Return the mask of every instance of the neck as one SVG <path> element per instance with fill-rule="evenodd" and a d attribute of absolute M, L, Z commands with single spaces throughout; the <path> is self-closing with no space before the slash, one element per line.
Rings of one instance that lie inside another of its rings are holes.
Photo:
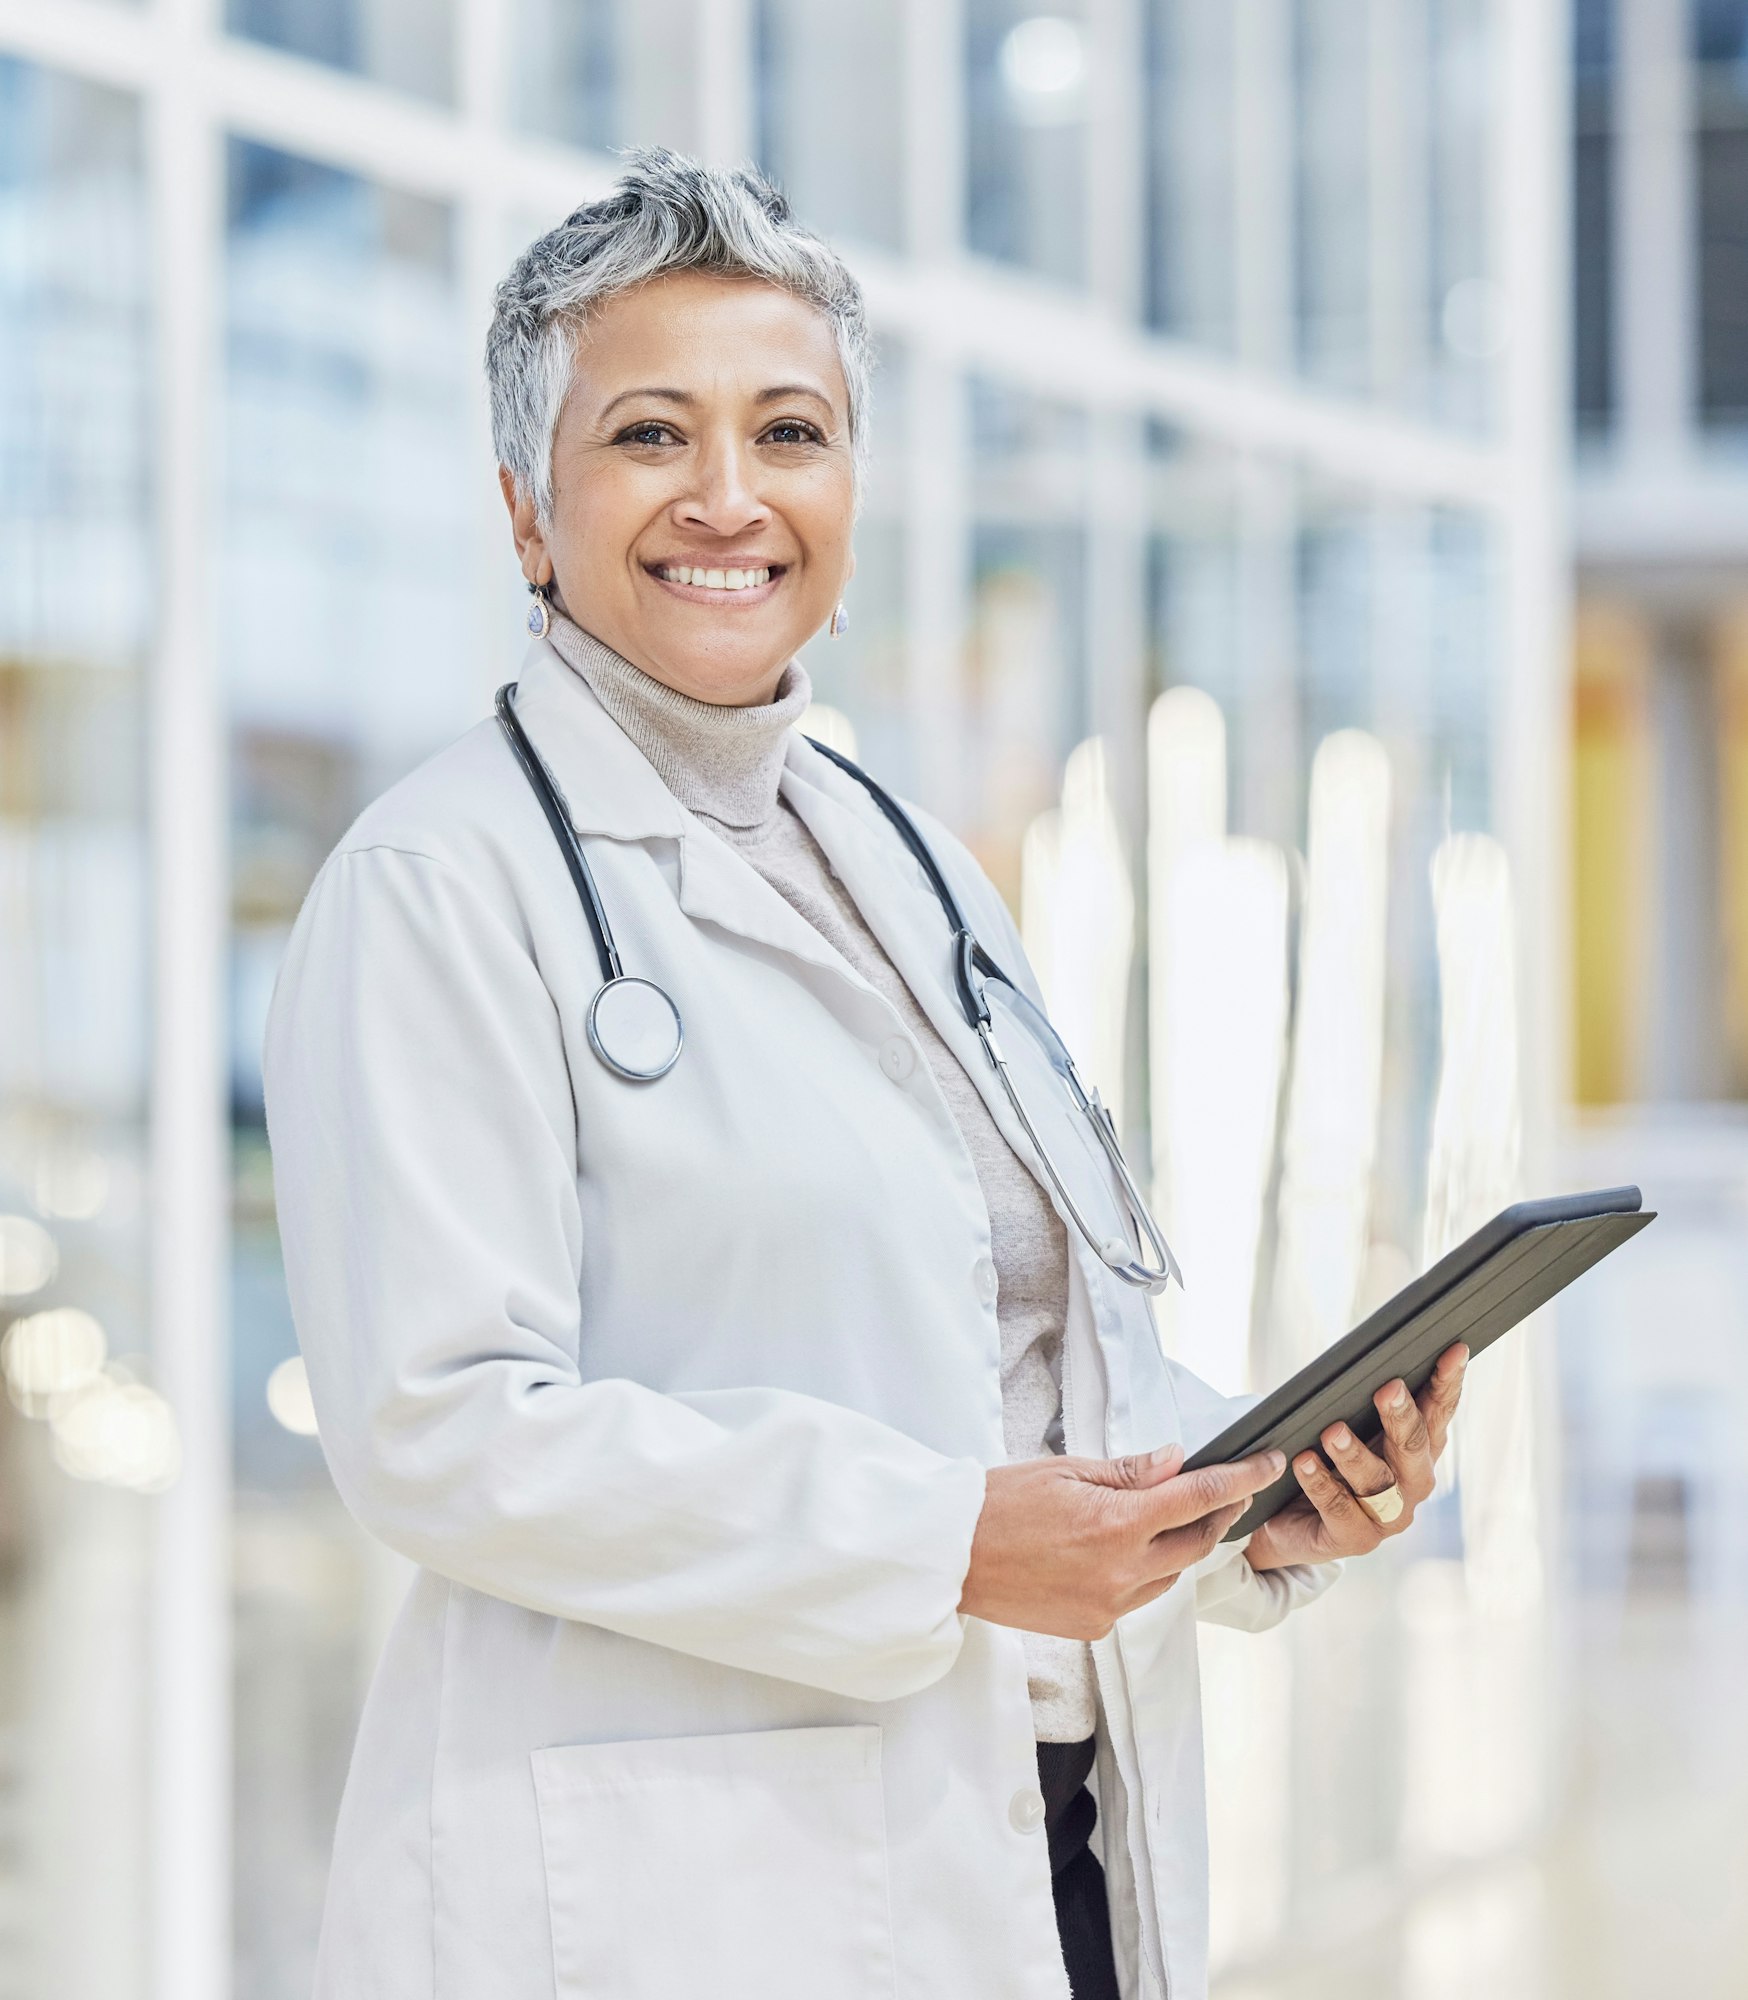
<path fill-rule="evenodd" d="M 747 706 L 718 705 L 697 700 L 654 679 L 565 616 L 555 613 L 549 637 L 556 651 L 585 682 L 683 806 L 704 817 L 732 827 L 759 826 L 775 812 L 789 731 L 808 705 L 812 688 L 799 659 L 788 664 L 770 701 Z"/>

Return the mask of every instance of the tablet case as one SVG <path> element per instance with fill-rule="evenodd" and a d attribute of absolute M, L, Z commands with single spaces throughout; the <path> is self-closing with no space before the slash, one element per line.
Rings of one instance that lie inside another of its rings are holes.
<path fill-rule="evenodd" d="M 1257 1494 L 1225 1539 L 1246 1537 L 1301 1491 L 1290 1465 L 1295 1454 L 1319 1447 L 1321 1433 L 1339 1419 L 1368 1444 L 1382 1429 L 1371 1395 L 1386 1382 L 1401 1376 L 1414 1394 L 1425 1386 L 1442 1351 L 1463 1341 L 1475 1356 L 1655 1218 L 1655 1212 L 1642 1212 L 1640 1189 L 1626 1187 L 1518 1203 L 1504 1210 L 1186 1460 L 1184 1470 L 1230 1461 L 1273 1446 L 1287 1454 L 1288 1466 L 1281 1478 Z"/>

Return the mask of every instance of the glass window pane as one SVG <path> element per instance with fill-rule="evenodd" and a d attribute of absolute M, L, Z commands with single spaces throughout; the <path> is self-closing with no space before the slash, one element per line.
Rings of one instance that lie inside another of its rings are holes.
<path fill-rule="evenodd" d="M 1234 161 L 1234 16 L 1230 8 L 1205 6 L 1201 0 L 1152 0 L 1147 9 L 1147 316 L 1150 323 L 1180 338 L 1223 349 L 1235 346 L 1233 284 L 1236 227 Z"/>
<path fill-rule="evenodd" d="M 1612 417 L 1614 392 L 1613 253 L 1615 152 L 1612 111 L 1614 72 L 1614 11 L 1612 0 L 1580 0 L 1574 12 L 1573 353 L 1575 416 L 1581 428 L 1604 429 Z"/>
<path fill-rule="evenodd" d="M 1312 769 L 1320 747 L 1337 731 L 1362 729 L 1383 744 L 1390 770 L 1389 899 L 1383 1090 L 1371 1207 L 1373 1235 L 1417 1268 L 1430 1113 L 1437 1071 L 1439 1006 L 1428 870 L 1434 850 L 1448 833 L 1494 829 L 1492 680 L 1501 612 L 1496 534 L 1477 516 L 1399 503 L 1161 430 L 1154 437 L 1151 474 L 1150 616 L 1154 688 L 1195 687 L 1214 697 L 1223 723 L 1227 830 L 1304 853 Z"/>
<path fill-rule="evenodd" d="M 1577 423 L 1591 431 L 1606 427 L 1614 415 L 1614 133 L 1585 123 L 1592 114 L 1580 97 L 1572 163 L 1572 394 Z"/>
<path fill-rule="evenodd" d="M 473 364 L 457 286 L 454 215 L 444 206 L 239 140 L 229 147 L 226 245 L 222 627 L 232 735 L 233 1275 L 237 1990 L 268 2000 L 308 1993 L 328 1844 L 366 1674 L 400 1579 L 397 1562 L 358 1533 L 332 1490 L 315 1439 L 296 1426 L 296 1345 L 279 1262 L 257 1059 L 266 1007 L 288 930 L 317 867 L 364 803 L 484 712 L 490 672 L 477 653 L 478 477 L 466 414 Z"/>
<path fill-rule="evenodd" d="M 603 151 L 636 144 L 660 144 L 694 153 L 700 144 L 699 43 L 695 0 L 532 0 L 515 0 L 510 17 L 511 104 L 517 123 L 540 135 Z"/>
<path fill-rule="evenodd" d="M 1691 49 L 1695 61 L 1703 65 L 1733 68 L 1748 63 L 1748 5 L 1742 0 L 1690 0 Z"/>
<path fill-rule="evenodd" d="M 755 16 L 760 165 L 781 185 L 803 218 L 822 231 L 897 247 L 903 234 L 902 16 L 887 0 L 836 0 L 827 8 L 812 0 L 760 0 Z"/>
<path fill-rule="evenodd" d="M 1087 74 L 1092 56 L 1082 3 L 1066 0 L 1051 13 L 1036 13 L 1026 0 L 968 0 L 966 15 L 966 72 L 969 145 L 968 236 L 972 250 L 1071 284 L 1084 279 Z"/>
<path fill-rule="evenodd" d="M 141 1492 L 174 1466 L 129 1466 L 88 1422 L 129 1378 L 149 1387 L 145 1215 L 148 971 L 144 710 L 152 616 L 148 397 L 150 349 L 141 119 L 134 100 L 31 66 L 0 58 L 0 1328 L 6 1395 L 0 1399 L 0 1988 L 24 1994 L 143 1996 L 145 1649 L 152 1500 Z"/>
<path fill-rule="evenodd" d="M 418 96 L 448 104 L 455 96 L 456 0 L 227 0 L 226 25 L 232 32 L 305 59 L 343 70 Z"/>
<path fill-rule="evenodd" d="M 1430 207 L 1428 219 L 1426 318 L 1427 346 L 1435 358 L 1428 414 L 1468 428 L 1482 428 L 1496 419 L 1499 362 L 1511 334 L 1490 221 L 1496 102 L 1491 82 L 1497 60 L 1494 0 L 1439 0 L 1429 10 L 1429 83 Z"/>
<path fill-rule="evenodd" d="M 973 468 L 972 639 L 966 695 L 969 743 L 976 765 L 970 796 L 968 840 L 1013 907 L 1019 907 L 1021 845 L 1030 820 L 1056 803 L 1064 758 L 1091 727 L 1091 700 L 1087 677 L 1087 582 L 1085 508 L 1087 436 L 1085 412 L 975 377 L 969 385 Z"/>
<path fill-rule="evenodd" d="M 1699 312 L 1699 412 L 1702 423 L 1735 427 L 1748 420 L 1748 176 L 1748 5 L 1742 0 L 1699 0 L 1693 15 L 1693 47 L 1698 64 L 1695 147 Z"/>
<path fill-rule="evenodd" d="M 1700 274 L 1700 403 L 1702 418 L 1709 424 L 1739 424 L 1748 418 L 1748 130 L 1702 131 L 1698 143 Z"/>
<path fill-rule="evenodd" d="M 1150 488 L 1155 683 L 1179 697 L 1160 716 L 1155 802 L 1165 806 L 1149 833 L 1149 995 L 1172 1009 L 1155 1033 L 1155 1161 L 1192 1289 L 1169 1300 L 1164 1333 L 1177 1338 L 1195 1295 L 1209 1296 L 1209 1245 L 1249 1199 L 1244 1256 L 1258 1274 L 1252 1295 L 1236 1297 L 1233 1347 L 1252 1354 L 1258 1387 L 1284 1374 L 1297 1316 L 1317 1307 L 1292 1276 L 1332 1269 L 1373 1302 L 1420 1267 L 1442 996 L 1430 864 L 1449 835 L 1491 830 L 1491 669 L 1500 630 L 1496 541 L 1478 518 L 1402 502 L 1161 430 L 1154 435 Z M 1292 1628 L 1266 1656 L 1203 1634 L 1212 1855 L 1212 1942 L 1217 1990 L 1269 1963 L 1257 1993 L 1295 1993 L 1294 1914 L 1337 1889 L 1398 1865 L 1428 1829 L 1404 1824 L 1403 1801 L 1448 1824 L 1482 1788 L 1449 1782 L 1431 1804 L 1378 1714 L 1424 1707 L 1426 1588 L 1458 1548 L 1457 1507 L 1444 1498 L 1423 1509 L 1414 1544 L 1367 1571 L 1367 1595 Z M 1217 1066 L 1217 1094 L 1193 1100 L 1166 1036 L 1193 1013 L 1198 1062 Z M 1287 1790 L 1256 1775 L 1258 1731 L 1272 1715 L 1278 1738 L 1305 1746 Z M 1387 1991 L 1405 1991 L 1390 1966 L 1392 1917 L 1359 1950 Z M 1253 998 L 1284 974 L 1293 995 L 1286 1029 Z M 1348 1123 L 1365 1075 L 1380 1083 L 1373 1114 Z M 1333 1829 L 1315 1801 L 1338 1784 L 1349 1807 Z M 1261 1118 L 1244 1126 L 1247 1076 L 1264 1076 Z M 1378 1657 L 1410 1661 L 1408 1693 L 1375 1667 Z M 1340 1105 L 1317 1108 L 1314 1079 L 1334 1074 Z M 1260 894 L 1264 861 L 1291 893 Z M 1374 1663 L 1356 1685 L 1351 1662 L 1369 1647 Z M 1209 1102 L 1236 1128 L 1210 1134 Z M 1465 1632 L 1457 1611 L 1442 1626 L 1448 1643 Z"/>

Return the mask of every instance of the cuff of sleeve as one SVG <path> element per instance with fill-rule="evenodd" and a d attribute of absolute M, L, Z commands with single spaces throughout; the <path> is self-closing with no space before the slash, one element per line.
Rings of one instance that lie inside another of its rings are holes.
<path fill-rule="evenodd" d="M 986 1494 L 986 1468 L 975 1458 L 944 1461 L 915 1523 L 915 1579 L 922 1589 L 916 1622 L 896 1620 L 890 1644 L 856 1660 L 839 1682 L 819 1682 L 863 1699 L 890 1700 L 916 1693 L 943 1677 L 957 1661 L 969 1620 L 958 1608 L 970 1562 L 973 1541 Z M 931 1607 L 926 1600 L 939 1588 L 940 1594 Z"/>
<path fill-rule="evenodd" d="M 1342 1566 L 1338 1563 L 1286 1566 L 1257 1573 L 1245 1558 L 1243 1541 L 1227 1545 L 1207 1560 L 1196 1571 L 1196 1607 L 1198 1620 L 1256 1632 L 1276 1626 L 1290 1613 L 1324 1594 L 1336 1582 Z"/>

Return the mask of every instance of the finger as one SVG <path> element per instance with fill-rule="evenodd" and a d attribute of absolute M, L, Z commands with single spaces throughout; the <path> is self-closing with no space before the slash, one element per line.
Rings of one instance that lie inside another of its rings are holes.
<path fill-rule="evenodd" d="M 1148 1453 L 1136 1454 L 1108 1460 L 1090 1460 L 1085 1462 L 1083 1476 L 1093 1482 L 1133 1490 L 1142 1490 L 1176 1477 L 1181 1468 L 1185 1454 L 1182 1445 L 1172 1444 Z"/>
<path fill-rule="evenodd" d="M 1399 1379 L 1379 1390 L 1373 1399 L 1383 1423 L 1382 1451 L 1406 1500 L 1416 1505 L 1433 1491 L 1435 1473 L 1429 1435 L 1418 1403 L 1408 1390 L 1406 1383 Z"/>
<path fill-rule="evenodd" d="M 1156 1534 L 1193 1523 L 1223 1508 L 1242 1503 L 1274 1481 L 1286 1469 L 1284 1454 L 1270 1450 L 1236 1461 L 1204 1467 L 1172 1478 L 1136 1497 L 1139 1511 L 1136 1526 L 1145 1534 Z"/>
<path fill-rule="evenodd" d="M 1376 1548 L 1384 1537 L 1381 1525 L 1359 1502 L 1351 1490 L 1314 1453 L 1304 1453 L 1294 1460 L 1294 1471 L 1301 1487 L 1323 1521 L 1333 1548 L 1337 1553 L 1364 1553 Z"/>
<path fill-rule="evenodd" d="M 1428 1432 L 1432 1454 L 1435 1460 L 1443 1453 L 1451 1422 L 1460 1401 L 1465 1373 L 1471 1353 L 1465 1344 L 1457 1343 L 1443 1353 L 1436 1364 L 1432 1378 L 1420 1394 L 1419 1402 Z"/>
<path fill-rule="evenodd" d="M 1339 1422 L 1328 1427 L 1321 1435 L 1320 1441 L 1343 1478 L 1355 1494 L 1365 1495 L 1381 1493 L 1396 1482 L 1396 1474 L 1386 1461 L 1356 1437 L 1346 1424 Z"/>
<path fill-rule="evenodd" d="M 1248 1504 L 1247 1499 L 1221 1508 L 1185 1526 L 1166 1530 L 1154 1536 L 1146 1546 L 1140 1576 L 1143 1586 L 1165 1576 L 1180 1574 L 1211 1555 L 1229 1530 L 1240 1520 Z"/>

